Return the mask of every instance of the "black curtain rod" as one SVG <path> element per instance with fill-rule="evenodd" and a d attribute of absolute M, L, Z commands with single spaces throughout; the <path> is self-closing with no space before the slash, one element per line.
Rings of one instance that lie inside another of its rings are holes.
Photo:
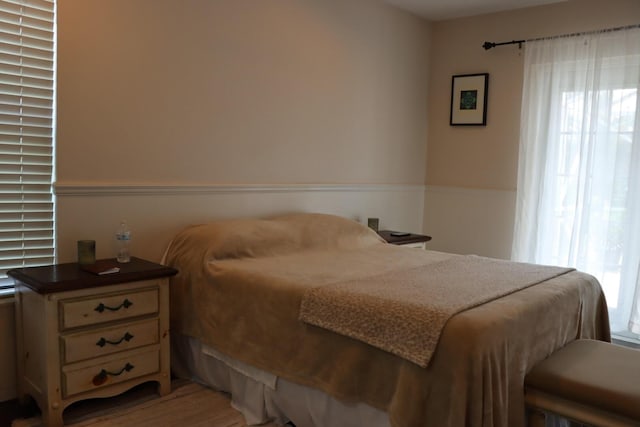
<path fill-rule="evenodd" d="M 482 46 L 486 51 L 497 46 L 505 45 L 518 44 L 519 48 L 522 48 L 522 44 L 528 41 L 537 41 L 541 40 L 567 37 L 571 37 L 604 32 L 610 32 L 623 30 L 636 28 L 640 28 L 640 24 L 636 24 L 632 25 L 606 29 L 576 33 L 567 34 L 548 37 L 542 37 L 524 40 L 516 40 L 505 42 L 497 42 L 499 43 L 485 41 Z"/>
<path fill-rule="evenodd" d="M 491 42 L 486 42 L 481 46 L 486 50 L 488 50 L 497 46 L 514 44 L 518 44 L 520 49 L 522 47 L 522 43 L 526 43 L 526 40 L 512 40 L 514 41 L 504 42 L 497 42 L 499 43 Z"/>

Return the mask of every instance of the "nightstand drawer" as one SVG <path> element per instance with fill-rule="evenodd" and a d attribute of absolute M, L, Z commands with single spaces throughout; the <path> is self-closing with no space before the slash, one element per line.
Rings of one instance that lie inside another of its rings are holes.
<path fill-rule="evenodd" d="M 64 357 L 62 362 L 66 364 L 92 358 L 99 357 L 118 352 L 157 343 L 158 341 L 158 318 L 135 322 L 122 325 L 66 335 L 61 337 Z"/>
<path fill-rule="evenodd" d="M 156 313 L 158 310 L 158 288 L 152 288 L 130 293 L 108 294 L 104 294 L 85 299 L 73 300 L 62 300 L 60 304 L 62 316 L 61 321 L 61 329 L 66 329 L 124 319 L 147 314 Z"/>
<path fill-rule="evenodd" d="M 93 390 L 122 382 L 146 375 L 152 374 L 159 371 L 159 362 L 160 356 L 159 351 L 156 349 L 148 352 L 125 355 L 100 364 L 68 371 L 63 373 L 63 392 L 65 397 Z"/>

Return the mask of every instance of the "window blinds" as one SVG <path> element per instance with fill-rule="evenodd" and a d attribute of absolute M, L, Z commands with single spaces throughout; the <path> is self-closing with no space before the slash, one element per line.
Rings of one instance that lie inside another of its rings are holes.
<path fill-rule="evenodd" d="M 52 191 L 54 106 L 55 0 L 0 0 L 0 294 L 10 292 L 14 282 L 5 274 L 12 268 L 49 264 L 54 261 L 54 200 Z"/>

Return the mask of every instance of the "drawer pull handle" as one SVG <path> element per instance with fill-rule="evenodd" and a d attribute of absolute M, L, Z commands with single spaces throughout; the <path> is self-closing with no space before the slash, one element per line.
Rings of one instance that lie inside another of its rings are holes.
<path fill-rule="evenodd" d="M 128 332 L 126 332 L 124 336 L 122 336 L 119 340 L 115 341 L 111 341 L 106 339 L 103 337 L 99 338 L 101 339 L 95 344 L 98 346 L 103 347 L 107 344 L 116 345 L 118 345 L 124 341 L 129 341 L 135 337 Z"/>
<path fill-rule="evenodd" d="M 97 386 L 101 385 L 106 381 L 108 376 L 119 376 L 125 372 L 129 372 L 135 367 L 128 362 L 120 371 L 116 372 L 110 372 L 103 369 L 93 378 L 93 384 Z"/>
<path fill-rule="evenodd" d="M 99 304 L 94 310 L 100 313 L 104 312 L 104 310 L 117 311 L 121 309 L 122 308 L 128 308 L 134 304 L 126 298 L 119 306 L 115 307 L 111 307 L 107 306 L 102 303 Z"/>

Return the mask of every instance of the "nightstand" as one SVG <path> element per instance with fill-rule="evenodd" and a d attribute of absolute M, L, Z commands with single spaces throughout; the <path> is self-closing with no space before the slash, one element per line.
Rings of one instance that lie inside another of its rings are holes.
<path fill-rule="evenodd" d="M 50 427 L 63 426 L 63 411 L 70 404 L 83 399 L 113 396 L 144 382 L 157 381 L 159 395 L 170 393 L 169 326 L 169 297 L 168 278 L 176 274 L 178 270 L 133 257 L 130 263 L 119 264 L 120 272 L 102 275 L 86 272 L 76 263 L 15 269 L 6 273 L 15 280 L 17 364 L 18 396 L 23 402 L 28 395 L 33 397 L 41 409 L 44 425 Z"/>
<path fill-rule="evenodd" d="M 381 230 L 377 232 L 383 239 L 392 244 L 399 245 L 416 248 L 425 249 L 426 247 L 426 242 L 431 241 L 431 236 L 409 233 L 399 236 L 395 236 L 391 234 L 397 232 L 390 230 Z"/>

